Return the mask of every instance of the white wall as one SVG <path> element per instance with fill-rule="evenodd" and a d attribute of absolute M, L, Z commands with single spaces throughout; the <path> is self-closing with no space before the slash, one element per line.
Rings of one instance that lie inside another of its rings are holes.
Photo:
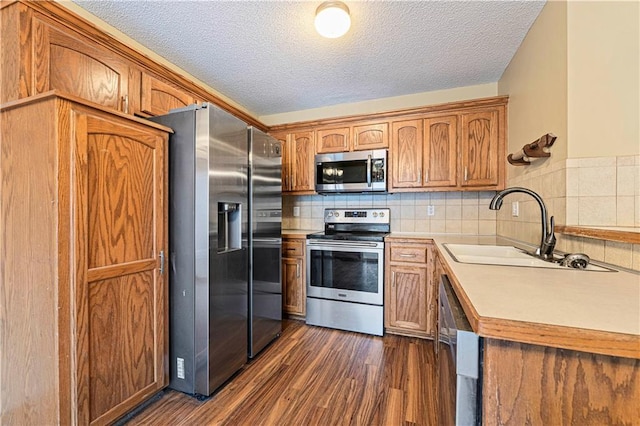
<path fill-rule="evenodd" d="M 640 1 L 610 1 L 578 2 L 570 1 L 568 5 L 567 15 L 568 53 L 568 84 L 569 158 L 633 155 L 640 154 Z"/>
<path fill-rule="evenodd" d="M 257 119 L 270 126 L 278 124 L 289 123 L 345 116 L 376 113 L 393 110 L 472 99 L 496 96 L 498 91 L 497 83 L 491 83 L 480 85 L 470 86 L 394 97 L 384 98 L 360 102 L 342 104 L 325 107 L 279 114 L 261 116 Z"/>

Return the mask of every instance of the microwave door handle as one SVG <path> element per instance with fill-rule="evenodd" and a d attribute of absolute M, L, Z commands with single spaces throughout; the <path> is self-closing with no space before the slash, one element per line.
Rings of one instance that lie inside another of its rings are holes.
<path fill-rule="evenodd" d="M 371 175 L 372 171 L 372 159 L 371 155 L 368 155 L 367 164 L 367 173 L 366 171 L 367 179 L 367 186 L 370 187 L 371 187 L 372 183 L 371 184 L 372 179 Z"/>

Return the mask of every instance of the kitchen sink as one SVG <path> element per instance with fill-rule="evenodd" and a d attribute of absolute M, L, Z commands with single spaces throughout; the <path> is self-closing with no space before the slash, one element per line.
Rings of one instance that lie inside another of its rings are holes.
<path fill-rule="evenodd" d="M 453 244 L 445 243 L 444 246 L 456 262 L 464 263 L 494 265 L 513 266 L 568 270 L 575 270 L 577 269 L 564 266 L 557 262 L 546 261 L 535 256 L 522 249 L 512 246 L 483 245 L 469 244 Z M 615 272 L 614 270 L 589 263 L 584 270 L 590 271 Z"/>

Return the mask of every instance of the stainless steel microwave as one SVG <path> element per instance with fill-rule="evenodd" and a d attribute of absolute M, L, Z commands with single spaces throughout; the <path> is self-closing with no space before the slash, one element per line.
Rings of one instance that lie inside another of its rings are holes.
<path fill-rule="evenodd" d="M 376 192 L 387 192 L 387 149 L 378 150 L 358 151 L 354 152 L 321 154 L 315 155 L 315 190 L 319 193 Z"/>

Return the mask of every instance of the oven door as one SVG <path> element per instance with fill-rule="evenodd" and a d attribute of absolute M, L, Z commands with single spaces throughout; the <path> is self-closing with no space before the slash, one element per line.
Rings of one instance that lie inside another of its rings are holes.
<path fill-rule="evenodd" d="M 362 303 L 376 305 L 383 305 L 383 285 L 384 243 L 378 242 L 315 240 L 307 240 L 307 297 Z"/>

